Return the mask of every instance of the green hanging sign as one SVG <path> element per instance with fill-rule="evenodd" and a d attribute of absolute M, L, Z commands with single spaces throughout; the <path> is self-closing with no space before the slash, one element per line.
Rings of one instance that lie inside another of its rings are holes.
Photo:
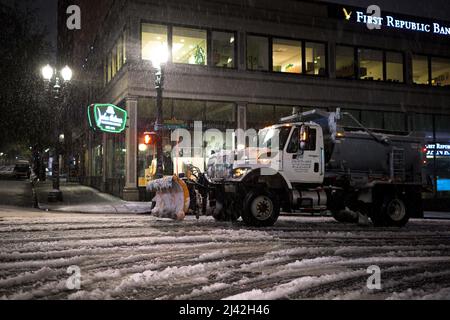
<path fill-rule="evenodd" d="M 121 133 L 125 130 L 128 116 L 128 112 L 114 105 L 110 104 L 93 104 L 88 107 L 88 118 L 90 127 L 95 131 L 99 130 L 103 132 L 116 134 Z"/>

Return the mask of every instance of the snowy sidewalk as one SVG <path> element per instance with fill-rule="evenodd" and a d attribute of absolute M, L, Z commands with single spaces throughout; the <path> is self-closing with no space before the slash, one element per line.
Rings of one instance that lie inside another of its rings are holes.
<path fill-rule="evenodd" d="M 75 183 L 69 183 L 61 182 L 60 188 L 63 194 L 63 202 L 55 203 L 49 203 L 47 198 L 49 193 L 52 189 L 52 184 L 50 180 L 45 182 L 39 182 L 35 187 L 36 194 L 39 208 L 45 210 L 61 212 L 84 213 L 97 213 L 102 214 L 106 213 L 125 214 L 142 214 L 150 212 L 152 203 L 146 202 L 128 202 L 109 194 L 103 193 L 93 188 Z"/>

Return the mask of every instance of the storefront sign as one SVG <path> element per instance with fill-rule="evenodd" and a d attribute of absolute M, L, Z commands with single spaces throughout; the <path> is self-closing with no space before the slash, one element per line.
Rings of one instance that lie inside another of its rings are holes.
<path fill-rule="evenodd" d="M 371 30 L 376 29 L 381 29 L 384 27 L 415 32 L 420 32 L 444 36 L 450 36 L 450 26 L 444 22 L 435 21 L 422 18 L 416 18 L 404 15 L 396 14 L 383 14 L 380 12 L 376 13 L 370 10 L 352 7 L 341 7 L 340 10 L 333 6 L 338 12 L 339 17 L 351 22 L 367 25 Z"/>
<path fill-rule="evenodd" d="M 446 144 L 442 144 L 436 143 L 437 144 L 432 144 L 426 145 L 426 147 L 427 153 L 426 151 L 427 158 L 442 157 L 450 157 L 450 145 Z"/>
<path fill-rule="evenodd" d="M 88 116 L 90 127 L 95 130 L 99 130 L 103 132 L 110 133 L 122 133 L 125 129 L 128 115 L 126 111 L 114 105 L 110 104 L 95 104 L 88 107 Z"/>

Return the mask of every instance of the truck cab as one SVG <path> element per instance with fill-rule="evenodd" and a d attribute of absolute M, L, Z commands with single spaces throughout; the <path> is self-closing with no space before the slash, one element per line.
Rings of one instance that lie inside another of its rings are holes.
<path fill-rule="evenodd" d="M 323 183 L 324 177 L 325 158 L 324 153 L 324 143 L 322 129 L 319 125 L 312 123 L 298 123 L 292 126 L 291 132 L 283 151 L 282 156 L 282 166 L 280 172 L 293 184 L 301 183 L 306 184 L 319 184 Z"/>

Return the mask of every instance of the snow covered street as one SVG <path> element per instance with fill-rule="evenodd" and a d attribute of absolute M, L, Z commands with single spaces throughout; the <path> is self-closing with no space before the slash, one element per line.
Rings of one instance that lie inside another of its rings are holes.
<path fill-rule="evenodd" d="M 282 217 L 275 227 L 260 230 L 247 228 L 242 224 L 217 223 L 211 218 L 202 218 L 199 222 L 192 217 L 182 222 L 175 222 L 142 215 L 107 215 L 57 214 L 4 207 L 0 209 L 0 298 L 9 299 L 209 299 L 450 299 L 450 221 L 438 220 L 412 220 L 405 229 L 378 229 L 347 224 L 340 224 L 329 218 L 297 217 Z M 381 270 L 381 290 L 367 289 L 368 267 L 376 264 Z M 80 271 L 80 289 L 69 290 L 71 281 L 77 274 L 67 273 L 71 265 Z"/>

